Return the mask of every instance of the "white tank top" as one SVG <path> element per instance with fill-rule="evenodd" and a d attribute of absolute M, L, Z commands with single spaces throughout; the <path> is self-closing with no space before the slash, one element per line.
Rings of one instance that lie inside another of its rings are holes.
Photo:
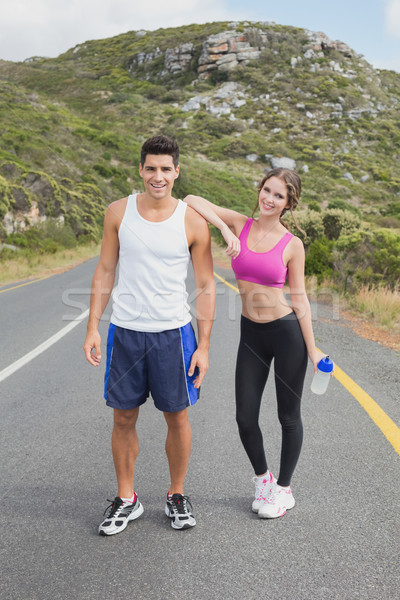
<path fill-rule="evenodd" d="M 120 245 L 119 258 L 119 277 L 117 286 L 113 292 L 113 308 L 111 323 L 124 328 L 140 331 L 157 332 L 178 328 L 191 321 L 190 308 L 187 300 L 188 296 L 185 284 L 190 257 L 185 228 L 185 216 L 187 205 L 180 200 L 173 214 L 166 220 L 159 222 L 152 222 L 142 218 L 137 209 L 137 194 L 128 196 L 126 209 L 118 232 Z"/>

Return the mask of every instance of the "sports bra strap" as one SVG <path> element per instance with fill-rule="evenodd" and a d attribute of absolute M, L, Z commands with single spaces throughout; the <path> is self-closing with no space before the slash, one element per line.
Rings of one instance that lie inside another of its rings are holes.
<path fill-rule="evenodd" d="M 247 244 L 247 240 L 251 226 L 253 222 L 253 218 L 251 217 L 249 218 L 248 218 L 245 224 L 242 229 L 241 234 L 240 232 L 239 238 L 241 241 L 245 241 Z"/>

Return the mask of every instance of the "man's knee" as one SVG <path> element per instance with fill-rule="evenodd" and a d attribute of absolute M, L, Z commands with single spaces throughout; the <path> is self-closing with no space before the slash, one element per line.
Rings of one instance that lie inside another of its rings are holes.
<path fill-rule="evenodd" d="M 114 409 L 114 426 L 118 428 L 131 428 L 135 427 L 138 416 L 139 408 L 131 409 L 126 410 L 120 409 Z"/>
<path fill-rule="evenodd" d="M 168 429 L 183 429 L 190 426 L 188 410 L 187 408 L 183 410 L 176 412 L 164 412 L 164 416 L 167 423 Z"/>

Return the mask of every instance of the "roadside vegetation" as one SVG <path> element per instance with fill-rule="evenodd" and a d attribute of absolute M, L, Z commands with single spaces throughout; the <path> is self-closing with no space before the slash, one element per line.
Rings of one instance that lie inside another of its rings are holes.
<path fill-rule="evenodd" d="M 70 269 L 85 261 L 98 255 L 100 250 L 99 244 L 94 242 L 84 245 L 80 245 L 73 248 L 59 248 L 54 252 L 50 254 L 45 253 L 37 254 L 30 252 L 23 252 L 16 255 L 14 251 L 8 254 L 8 258 L 3 258 L 0 264 L 0 285 L 8 284 L 35 277 L 40 277 L 65 271 Z"/>

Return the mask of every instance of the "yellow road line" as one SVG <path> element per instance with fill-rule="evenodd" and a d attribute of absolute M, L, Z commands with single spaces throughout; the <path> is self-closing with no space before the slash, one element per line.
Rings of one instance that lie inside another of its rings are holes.
<path fill-rule="evenodd" d="M 15 286 L 1 290 L 0 289 L 0 294 L 3 293 L 20 288 L 25 286 L 30 285 L 39 281 L 41 281 L 48 278 L 52 276 L 54 274 L 50 274 L 24 283 L 23 284 L 19 284 Z"/>
<path fill-rule="evenodd" d="M 214 276 L 226 285 L 238 293 L 240 293 L 239 292 L 238 288 L 232 285 L 224 279 L 221 277 L 215 272 L 214 271 Z"/>
<path fill-rule="evenodd" d="M 394 448 L 399 455 L 400 453 L 400 429 L 374 400 L 356 383 L 335 363 L 334 375 L 337 379 L 359 403 Z M 216 273 L 213 275 L 226 285 L 238 292 L 238 288 L 232 285 Z"/>
<path fill-rule="evenodd" d="M 386 414 L 378 404 L 335 363 L 334 375 L 338 380 L 360 404 L 389 441 L 398 454 L 400 454 L 400 429 Z"/>

